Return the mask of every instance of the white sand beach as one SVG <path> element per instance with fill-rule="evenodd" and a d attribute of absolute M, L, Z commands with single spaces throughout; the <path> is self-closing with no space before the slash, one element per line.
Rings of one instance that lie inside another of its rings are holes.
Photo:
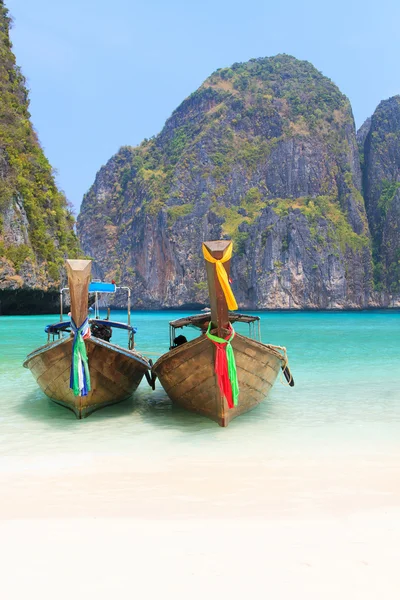
<path fill-rule="evenodd" d="M 309 315 L 265 317 L 263 339 L 267 339 L 273 318 L 291 354 L 296 386 L 292 389 L 276 384 L 267 402 L 232 422 L 226 430 L 197 415 L 172 407 L 159 385 L 154 392 L 142 385 L 133 400 L 98 412 L 81 421 L 43 396 L 30 373 L 21 367 L 28 343 L 12 346 L 29 332 L 31 348 L 42 333 L 47 317 L 15 320 L 14 329 L 4 328 L 0 342 L 10 358 L 0 365 L 2 404 L 0 430 L 0 600 L 99 600 L 142 599 L 209 600 L 227 598 L 279 600 L 398 600 L 400 593 L 398 559 L 400 544 L 400 453 L 399 350 L 396 315 Z M 169 315 L 160 315 L 160 330 L 149 331 L 148 343 L 167 328 Z"/>
<path fill-rule="evenodd" d="M 399 596 L 398 551 L 400 544 L 400 454 L 372 452 L 368 455 L 354 455 L 347 460 L 328 454 L 317 457 L 293 456 L 278 460 L 232 460 L 211 462 L 185 458 L 146 460 L 139 456 L 84 456 L 69 461 L 67 456 L 4 459 L 0 465 L 1 506 L 0 597 L 9 600 L 28 598 L 52 599 L 115 598 L 230 598 L 395 599 Z"/>

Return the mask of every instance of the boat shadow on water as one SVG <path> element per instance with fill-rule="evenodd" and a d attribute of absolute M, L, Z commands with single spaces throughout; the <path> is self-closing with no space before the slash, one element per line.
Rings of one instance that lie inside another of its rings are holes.
<path fill-rule="evenodd" d="M 189 411 L 172 402 L 166 394 L 158 382 L 155 391 L 149 395 L 146 390 L 138 390 L 136 402 L 136 409 L 142 419 L 154 426 L 166 428 L 177 429 L 184 433 L 193 433 L 201 431 L 219 432 L 221 429 L 217 424 L 206 417 L 200 414 Z M 231 426 L 234 430 L 237 427 L 245 426 L 245 423 L 257 426 L 258 423 L 268 420 L 271 415 L 275 412 L 273 399 L 271 396 L 267 401 L 262 403 L 249 412 L 244 414 L 240 420 L 232 422 Z"/>
<path fill-rule="evenodd" d="M 82 419 L 77 419 L 73 411 L 56 403 L 49 398 L 39 389 L 29 393 L 17 407 L 19 414 L 25 418 L 43 422 L 51 422 L 52 426 L 59 424 L 62 429 L 67 428 L 74 428 L 81 425 L 84 425 L 87 420 L 95 421 L 119 418 L 133 414 L 137 407 L 135 397 L 132 397 L 93 413 L 88 418 Z"/>
<path fill-rule="evenodd" d="M 84 427 L 87 422 L 100 422 L 104 425 L 108 420 L 123 419 L 141 420 L 154 427 L 175 429 L 189 434 L 200 431 L 216 431 L 220 429 L 214 422 L 203 416 L 186 410 L 171 402 L 161 386 L 157 383 L 155 391 L 151 391 L 146 385 L 141 384 L 133 396 L 125 400 L 92 413 L 89 417 L 80 420 L 76 418 L 73 412 L 49 399 L 40 389 L 31 390 L 16 408 L 19 414 L 26 419 L 49 423 L 54 428 L 73 430 L 77 427 Z M 240 427 L 240 422 L 256 423 L 266 420 L 273 411 L 272 403 L 268 401 L 258 406 L 253 410 L 245 414 L 239 422 L 232 424 Z"/>

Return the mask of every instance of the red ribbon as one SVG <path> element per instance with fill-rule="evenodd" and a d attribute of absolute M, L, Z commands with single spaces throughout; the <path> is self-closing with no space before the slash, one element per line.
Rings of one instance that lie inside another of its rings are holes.
<path fill-rule="evenodd" d="M 229 408 L 233 408 L 234 405 L 232 393 L 232 386 L 229 378 L 228 371 L 228 367 L 226 351 L 226 344 L 222 343 L 218 343 L 211 340 L 216 347 L 215 370 L 220 391 L 222 395 L 226 398 Z M 230 333 L 225 339 L 229 339 L 232 334 Z"/>

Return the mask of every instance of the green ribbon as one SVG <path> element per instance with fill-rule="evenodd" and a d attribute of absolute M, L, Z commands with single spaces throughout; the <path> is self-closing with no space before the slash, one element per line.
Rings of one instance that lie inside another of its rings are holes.
<path fill-rule="evenodd" d="M 91 389 L 89 366 L 85 342 L 83 336 L 89 328 L 88 319 L 85 319 L 84 323 L 78 328 L 71 317 L 71 328 L 74 334 L 71 371 L 70 376 L 70 388 L 72 389 L 75 396 L 86 396 Z"/>
<path fill-rule="evenodd" d="M 231 343 L 235 335 L 235 332 L 231 324 L 229 322 L 229 326 L 232 332 L 231 336 L 227 339 L 220 338 L 210 333 L 211 326 L 211 322 L 210 320 L 206 334 L 208 338 L 215 343 L 227 345 L 225 346 L 228 370 L 228 375 L 231 386 L 232 392 L 232 397 L 234 406 L 238 405 L 239 388 L 237 374 L 236 364 L 235 360 L 234 353 Z"/>

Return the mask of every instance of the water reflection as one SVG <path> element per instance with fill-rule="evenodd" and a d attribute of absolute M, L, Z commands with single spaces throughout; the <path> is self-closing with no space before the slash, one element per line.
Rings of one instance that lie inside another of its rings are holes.
<path fill-rule="evenodd" d="M 236 419 L 225 430 L 206 418 L 172 405 L 158 382 L 154 393 L 144 381 L 133 397 L 119 404 L 104 408 L 79 421 L 71 411 L 52 402 L 41 392 L 32 376 L 22 365 L 25 355 L 44 341 L 43 328 L 53 317 L 0 317 L 0 390 L 2 402 L 0 421 L 0 455 L 26 455 L 64 453 L 71 455 L 90 453 L 141 453 L 150 456 L 158 453 L 169 456 L 200 452 L 207 456 L 221 456 L 225 453 L 275 452 L 278 446 L 285 451 L 313 442 L 320 448 L 330 440 L 340 440 L 341 445 L 359 443 L 363 438 L 367 444 L 374 439 L 398 439 L 400 432 L 400 352 L 399 335 L 400 313 L 377 313 L 296 314 L 270 313 L 262 315 L 262 337 L 264 341 L 287 346 L 296 384 L 294 389 L 276 383 L 268 399 L 252 411 Z M 136 313 L 133 320 L 138 327 L 137 341 L 139 350 L 150 355 L 154 359 L 168 348 L 168 321 L 179 317 L 179 313 Z"/>

